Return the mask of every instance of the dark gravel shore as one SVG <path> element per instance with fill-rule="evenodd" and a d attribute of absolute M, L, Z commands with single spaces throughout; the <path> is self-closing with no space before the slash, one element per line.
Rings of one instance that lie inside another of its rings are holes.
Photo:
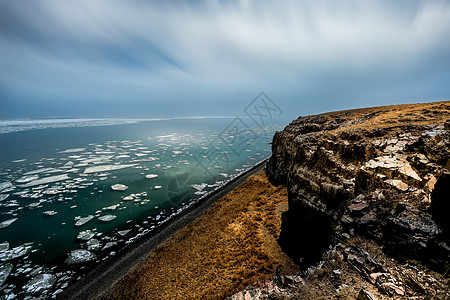
<path fill-rule="evenodd" d="M 133 266 L 137 265 L 161 244 L 176 232 L 184 227 L 199 217 L 214 203 L 244 182 L 247 178 L 263 169 L 267 160 L 264 160 L 247 171 L 224 186 L 213 192 L 213 193 L 187 209 L 179 215 L 166 223 L 147 236 L 124 248 L 115 255 L 97 266 L 77 282 L 72 283 L 64 292 L 59 295 L 58 299 L 94 299 L 110 289 L 115 282 L 127 273 Z"/>

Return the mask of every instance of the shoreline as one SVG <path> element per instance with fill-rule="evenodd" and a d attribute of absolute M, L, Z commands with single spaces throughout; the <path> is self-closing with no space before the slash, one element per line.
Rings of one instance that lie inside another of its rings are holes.
<path fill-rule="evenodd" d="M 268 157 L 231 180 L 226 184 L 212 192 L 204 198 L 190 206 L 178 215 L 164 223 L 154 231 L 118 251 L 116 255 L 109 258 L 105 261 L 94 267 L 85 275 L 79 280 L 68 286 L 56 299 L 95 299 L 111 289 L 114 283 L 125 275 L 131 268 L 142 263 L 144 259 L 148 256 L 160 245 L 178 231 L 192 222 L 202 215 L 213 204 L 244 182 L 251 176 L 263 170 L 268 159 Z"/>

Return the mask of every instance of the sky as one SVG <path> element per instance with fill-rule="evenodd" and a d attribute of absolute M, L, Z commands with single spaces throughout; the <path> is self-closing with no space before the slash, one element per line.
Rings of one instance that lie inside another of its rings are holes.
<path fill-rule="evenodd" d="M 291 0 L 165 1 L 123 0 L 80 0 L 76 1 L 37 0 L 33 1 L 0 1 L 0 116 L 33 117 L 83 117 L 116 116 L 124 117 L 242 115 L 244 109 L 262 90 L 290 117 L 351 108 L 393 104 L 450 100 L 450 1 L 381 0 L 377 1 Z"/>

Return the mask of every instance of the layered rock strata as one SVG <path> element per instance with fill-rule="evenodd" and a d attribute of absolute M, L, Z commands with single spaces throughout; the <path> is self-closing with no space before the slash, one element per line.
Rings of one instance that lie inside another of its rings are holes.
<path fill-rule="evenodd" d="M 445 272 L 450 261 L 450 101 L 425 104 L 389 106 L 329 113 L 315 116 L 301 117 L 293 121 L 283 130 L 274 135 L 272 146 L 272 156 L 267 164 L 266 171 L 271 183 L 287 185 L 290 209 L 284 213 L 279 243 L 284 251 L 300 266 L 308 266 L 320 260 L 325 251 L 347 237 L 359 236 L 373 240 L 383 246 L 385 252 L 398 258 L 416 259 L 439 271 Z"/>

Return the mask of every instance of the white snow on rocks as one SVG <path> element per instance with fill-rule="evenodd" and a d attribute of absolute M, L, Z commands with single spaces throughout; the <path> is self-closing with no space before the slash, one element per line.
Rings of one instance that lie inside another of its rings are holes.
<path fill-rule="evenodd" d="M 422 178 L 412 169 L 411 165 L 407 162 L 405 157 L 401 155 L 395 156 L 381 156 L 368 161 L 363 167 L 363 169 L 367 168 L 371 169 L 382 168 L 392 170 L 397 170 L 401 173 L 414 179 L 418 181 L 422 181 Z"/>
<path fill-rule="evenodd" d="M 89 261 L 96 259 L 96 255 L 90 251 L 88 250 L 80 249 L 79 249 L 71 251 L 68 255 L 68 257 L 65 261 L 66 264 L 74 264 L 81 263 Z"/>

